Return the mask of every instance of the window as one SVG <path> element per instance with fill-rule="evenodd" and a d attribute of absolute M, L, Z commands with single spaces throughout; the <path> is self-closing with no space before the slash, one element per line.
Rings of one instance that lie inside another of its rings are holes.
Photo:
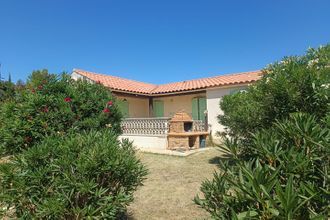
<path fill-rule="evenodd" d="M 197 97 L 192 99 L 192 116 L 194 120 L 200 120 L 205 121 L 205 112 L 207 108 L 206 103 L 206 98 L 204 97 Z"/>
<path fill-rule="evenodd" d="M 121 100 L 119 100 L 118 105 L 119 109 L 123 115 L 123 117 L 127 117 L 125 118 L 129 117 L 129 104 L 127 100 L 125 99 Z"/>
<path fill-rule="evenodd" d="M 164 104 L 162 100 L 154 100 L 153 103 L 153 116 L 156 117 L 164 117 Z"/>

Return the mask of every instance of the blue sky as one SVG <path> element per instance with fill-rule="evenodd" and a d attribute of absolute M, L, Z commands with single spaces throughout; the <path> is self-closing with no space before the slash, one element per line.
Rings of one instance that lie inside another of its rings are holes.
<path fill-rule="evenodd" d="M 258 69 L 285 56 L 302 54 L 307 48 L 329 43 L 330 31 L 330 0 L 324 0 L 225 0 L 88 0 L 0 0 L 0 61 L 2 65 L 1 70 L 6 79 L 10 72 L 14 80 L 21 79 L 25 80 L 32 70 L 45 68 L 54 73 L 65 71 L 71 72 L 73 68 L 77 68 L 114 75 L 157 84 L 183 80 Z"/>

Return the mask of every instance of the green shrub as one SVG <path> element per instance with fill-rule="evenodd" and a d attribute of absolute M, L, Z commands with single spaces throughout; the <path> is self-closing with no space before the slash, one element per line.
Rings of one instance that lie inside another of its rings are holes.
<path fill-rule="evenodd" d="M 263 78 L 248 88 L 245 93 L 238 93 L 233 95 L 225 96 L 220 104 L 221 108 L 225 114 L 219 116 L 219 122 L 226 127 L 232 136 L 247 137 L 252 133 L 261 129 L 271 127 L 274 122 L 279 119 L 286 119 L 291 113 L 298 112 L 302 112 L 312 114 L 319 118 L 323 118 L 330 108 L 329 104 L 330 86 L 330 45 L 316 49 L 309 49 L 305 56 L 289 57 L 285 58 L 280 62 L 270 65 L 263 70 Z"/>
<path fill-rule="evenodd" d="M 221 163 L 221 168 L 226 172 L 220 173 L 215 173 L 213 180 L 204 182 L 201 189 L 206 199 L 196 198 L 197 204 L 209 211 L 213 217 L 221 219 L 242 219 L 250 217 L 252 219 L 309 219 L 317 217 L 325 217 L 328 212 L 330 197 L 329 185 L 330 181 L 328 174 L 330 159 L 330 129 L 319 125 L 315 117 L 301 114 L 294 114 L 287 120 L 275 123 L 272 129 L 262 130 L 256 133 L 252 139 L 254 156 L 245 161 L 241 160 L 239 153 L 240 143 L 236 141 L 228 141 L 224 150 L 233 157 L 229 160 Z"/>
<path fill-rule="evenodd" d="M 28 149 L 16 156 L 8 163 L 0 165 L 0 200 L 6 208 L 12 207 L 16 217 L 26 219 L 113 219 L 125 211 L 126 207 L 133 199 L 132 193 L 142 182 L 147 172 L 145 168 L 137 158 L 131 144 L 127 141 L 119 142 L 115 133 L 109 129 L 104 131 L 92 131 L 80 134 L 71 134 L 66 137 L 48 137 L 43 142 Z"/>
<path fill-rule="evenodd" d="M 13 83 L 9 82 L 4 82 L 0 81 L 0 106 L 2 101 L 3 102 L 9 99 L 12 99 L 15 95 L 15 85 Z"/>
<path fill-rule="evenodd" d="M 266 68 L 262 79 L 244 93 L 239 93 L 225 97 L 220 105 L 224 112 L 224 115 L 219 116 L 219 121 L 227 126 L 228 132 L 224 145 L 220 147 L 226 154 L 228 158 L 220 163 L 221 172 L 214 174 L 213 180 L 206 180 L 201 187 L 203 198 L 196 197 L 195 202 L 210 213 L 215 219 L 328 219 L 330 205 L 330 180 L 329 176 L 330 164 L 330 104 L 329 100 L 330 90 L 330 45 L 315 50 L 311 48 L 304 57 L 289 57 Z"/>
<path fill-rule="evenodd" d="M 31 73 L 28 77 L 27 81 L 27 85 L 31 87 L 32 88 L 37 88 L 38 86 L 50 81 L 56 79 L 56 75 L 52 74 L 49 74 L 48 70 L 47 69 L 43 69 L 41 70 L 36 70 Z"/>
<path fill-rule="evenodd" d="M 41 141 L 47 136 L 56 135 L 63 135 L 72 131 L 79 132 L 91 129 L 100 130 L 111 126 L 114 131 L 119 133 L 121 116 L 114 99 L 108 89 L 99 84 L 92 84 L 85 81 L 75 81 L 65 74 L 60 76 L 49 74 L 45 76 L 44 71 L 41 79 L 38 74 L 33 74 L 37 79 L 31 77 L 25 89 L 16 95 L 15 99 L 4 103 L 0 108 L 0 155 L 16 153 L 28 148 Z"/>

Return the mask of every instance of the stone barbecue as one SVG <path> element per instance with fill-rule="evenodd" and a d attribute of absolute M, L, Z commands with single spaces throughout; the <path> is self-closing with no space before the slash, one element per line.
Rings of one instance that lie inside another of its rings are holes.
<path fill-rule="evenodd" d="M 204 145 L 205 147 L 205 140 L 208 133 L 207 131 L 194 131 L 193 121 L 189 114 L 185 112 L 177 112 L 170 121 L 168 137 L 168 149 L 171 150 L 188 150 L 195 149 L 199 148 Z"/>

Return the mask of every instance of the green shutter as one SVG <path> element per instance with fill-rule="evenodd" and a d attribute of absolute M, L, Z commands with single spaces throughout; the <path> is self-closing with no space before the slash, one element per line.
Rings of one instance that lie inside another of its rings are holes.
<path fill-rule="evenodd" d="M 193 120 L 201 120 L 205 121 L 205 115 L 204 113 L 206 109 L 206 98 L 204 97 L 197 97 L 192 99 L 192 116 Z"/>
<path fill-rule="evenodd" d="M 129 104 L 127 100 L 119 100 L 118 103 L 119 110 L 120 110 L 124 118 L 125 116 L 126 118 L 129 117 Z"/>
<path fill-rule="evenodd" d="M 204 113 L 206 109 L 206 99 L 205 97 L 201 97 L 199 98 L 198 99 L 198 104 L 199 116 L 199 120 L 205 121 L 205 115 Z"/>
<path fill-rule="evenodd" d="M 197 115 L 199 115 L 198 108 L 198 98 L 193 98 L 192 101 L 192 117 L 194 120 L 198 120 L 199 116 Z"/>
<path fill-rule="evenodd" d="M 163 101 L 159 100 L 154 100 L 153 103 L 153 107 L 154 117 L 164 117 L 164 105 Z"/>

